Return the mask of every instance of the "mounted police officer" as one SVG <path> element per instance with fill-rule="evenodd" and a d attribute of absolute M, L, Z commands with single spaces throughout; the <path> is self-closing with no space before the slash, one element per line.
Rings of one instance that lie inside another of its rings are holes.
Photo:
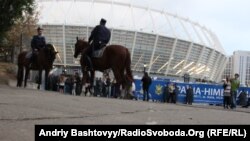
<path fill-rule="evenodd" d="M 41 48 L 45 48 L 46 44 L 46 42 L 45 38 L 42 34 L 43 30 L 40 26 L 39 28 L 38 26 L 37 31 L 38 34 L 33 36 L 31 43 L 32 53 L 31 59 L 31 63 L 35 63 L 36 61 L 36 56 L 39 51 Z"/>
<path fill-rule="evenodd" d="M 88 42 L 90 46 L 86 51 L 87 58 L 86 58 L 89 63 L 90 70 L 91 69 L 93 69 L 92 63 L 90 58 L 92 57 L 92 53 L 96 50 L 100 49 L 105 46 L 107 45 L 110 40 L 111 34 L 110 30 L 105 26 L 106 22 L 106 20 L 102 18 L 100 21 L 100 24 L 95 27 L 92 31 L 90 36 Z"/>

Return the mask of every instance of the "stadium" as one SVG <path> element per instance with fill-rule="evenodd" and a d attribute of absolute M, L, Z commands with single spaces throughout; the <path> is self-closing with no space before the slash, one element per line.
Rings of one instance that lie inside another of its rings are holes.
<path fill-rule="evenodd" d="M 76 61 L 73 56 L 76 37 L 84 38 L 87 40 L 92 30 L 99 22 L 101 18 L 105 18 L 107 22 L 106 26 L 111 30 L 111 37 L 110 44 L 117 44 L 125 46 L 130 50 L 132 62 L 131 67 L 134 73 L 141 73 L 145 71 L 152 75 L 166 77 L 171 77 L 182 78 L 186 73 L 192 78 L 206 79 L 217 82 L 221 80 L 222 73 L 226 65 L 227 59 L 226 54 L 219 41 L 216 35 L 205 27 L 186 18 L 160 10 L 152 9 L 142 5 L 134 5 L 130 3 L 112 0 L 38 0 L 38 5 L 40 13 L 39 21 L 39 25 L 45 29 L 44 32 L 47 42 L 53 43 L 59 52 L 55 65 L 74 68 L 79 67 L 79 57 Z"/>

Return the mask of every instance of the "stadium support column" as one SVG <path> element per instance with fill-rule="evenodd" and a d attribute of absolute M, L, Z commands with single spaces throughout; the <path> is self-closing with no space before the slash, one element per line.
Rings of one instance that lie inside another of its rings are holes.
<path fill-rule="evenodd" d="M 134 35 L 134 38 L 131 52 L 131 59 L 133 62 L 134 51 L 137 37 L 137 30 Z"/>
<path fill-rule="evenodd" d="M 65 22 L 63 25 L 63 34 L 62 32 L 63 36 L 63 56 L 64 58 L 63 57 L 64 63 L 64 67 L 66 67 L 66 49 L 65 36 Z"/>
<path fill-rule="evenodd" d="M 223 57 L 222 54 L 218 54 L 220 55 L 215 55 L 215 62 L 213 61 L 214 64 L 213 65 L 214 68 L 212 69 L 207 66 L 209 65 L 206 66 L 205 71 L 209 69 L 210 69 L 210 73 L 211 71 L 210 76 L 210 78 L 213 80 L 217 80 L 215 79 L 222 76 L 218 76 L 218 70 L 219 72 L 218 68 L 221 68 L 221 70 L 223 65 L 221 65 L 221 62 L 218 62 L 224 59 L 221 57 Z M 204 76 L 203 76 L 204 78 L 206 74 L 204 73 L 203 72 Z M 216 68 L 218 69 L 215 69 Z"/>
<path fill-rule="evenodd" d="M 152 65 L 153 65 L 154 61 L 153 62 L 155 54 L 155 53 L 157 46 L 159 35 L 157 34 L 155 39 L 153 51 L 151 57 L 148 71 L 150 73 Z"/>
<path fill-rule="evenodd" d="M 165 12 L 164 11 L 165 18 L 172 31 L 173 35 L 175 38 L 174 37 L 174 42 L 172 47 L 172 51 L 170 57 L 168 61 L 169 62 L 167 66 L 166 70 L 164 74 L 167 75 L 169 71 L 170 65 L 172 62 L 174 58 L 173 59 L 175 50 L 178 40 L 176 33 L 175 28 L 173 28 L 173 26 L 169 18 L 168 19 L 169 14 L 168 14 Z"/>
<path fill-rule="evenodd" d="M 137 35 L 137 31 L 135 31 L 134 36 L 133 40 L 134 38 L 131 52 L 131 59 L 133 62 L 134 50 L 136 42 Z M 131 4 L 130 6 L 131 12 L 132 21 L 134 30 L 136 30 L 135 19 L 133 12 L 133 8 Z"/>
<path fill-rule="evenodd" d="M 186 27 L 183 23 L 182 20 L 188 21 L 188 19 L 181 19 L 183 20 L 179 19 L 178 21 L 179 21 L 184 30 L 184 31 L 186 34 L 189 40 L 190 42 L 191 40 L 191 42 L 188 48 L 189 48 L 185 58 L 185 61 L 183 66 L 181 70 L 183 71 L 180 73 L 180 76 L 184 75 L 185 71 L 184 72 L 184 68 L 188 62 L 189 61 L 190 53 L 193 48 L 194 41 L 193 40 L 191 35 L 188 31 Z"/>
<path fill-rule="evenodd" d="M 168 61 L 169 62 L 166 69 L 165 74 L 166 75 L 167 75 L 170 67 L 170 65 L 172 62 L 174 58 L 174 54 L 178 40 L 179 39 L 175 38 L 174 41 L 172 48 L 172 51 L 170 57 Z"/>

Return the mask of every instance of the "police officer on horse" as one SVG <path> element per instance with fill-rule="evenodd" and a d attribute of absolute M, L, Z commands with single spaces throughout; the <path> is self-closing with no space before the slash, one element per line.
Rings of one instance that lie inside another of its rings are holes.
<path fill-rule="evenodd" d="M 87 48 L 86 52 L 87 62 L 89 62 L 89 66 L 92 71 L 93 67 L 93 66 L 90 58 L 92 57 L 92 53 L 96 50 L 98 50 L 107 45 L 110 40 L 111 34 L 109 29 L 105 26 L 106 22 L 106 20 L 102 18 L 100 21 L 100 24 L 95 27 L 92 31 L 90 36 L 88 42 L 90 46 L 91 47 Z"/>
<path fill-rule="evenodd" d="M 45 38 L 42 34 L 43 29 L 40 27 L 39 28 L 38 26 L 37 31 L 38 34 L 33 36 L 31 43 L 32 53 L 31 60 L 31 64 L 35 64 L 36 60 L 37 53 L 38 53 L 41 48 L 45 48 L 46 44 L 46 42 Z"/>

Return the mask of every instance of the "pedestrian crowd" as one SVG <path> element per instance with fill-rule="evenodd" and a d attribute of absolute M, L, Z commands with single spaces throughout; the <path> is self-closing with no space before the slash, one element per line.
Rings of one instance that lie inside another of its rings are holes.
<path fill-rule="evenodd" d="M 90 85 L 88 82 L 83 90 L 82 83 L 82 79 L 78 73 L 76 73 L 73 75 L 69 75 L 64 72 L 62 74 L 58 75 L 51 74 L 49 77 L 49 89 L 53 91 L 57 91 L 61 93 L 75 95 L 77 96 L 84 95 L 115 98 L 119 98 L 121 91 L 121 85 L 117 84 L 115 79 L 111 79 L 108 75 L 103 75 L 103 77 L 99 77 L 95 78 L 93 86 L 93 90 L 90 89 Z M 224 81 L 223 84 L 224 93 L 223 91 L 223 107 L 226 109 L 235 109 L 237 104 L 245 108 L 249 107 L 249 98 L 247 98 L 247 94 L 244 88 L 238 96 L 237 91 L 239 87 L 239 74 L 235 74 L 235 77 L 230 79 L 228 76 Z M 162 102 L 171 103 L 177 103 L 178 99 L 178 95 L 180 92 L 179 88 L 176 83 L 170 82 L 164 86 L 163 91 L 163 97 Z M 152 78 L 145 72 L 141 80 L 142 89 L 143 93 L 142 101 L 148 101 L 152 99 L 149 90 L 152 83 Z M 194 97 L 194 91 L 191 85 L 187 84 L 185 88 L 186 95 L 185 102 L 187 104 L 192 105 Z M 133 84 L 133 91 L 135 94 L 135 84 Z"/>
<path fill-rule="evenodd" d="M 77 72 L 73 75 L 67 74 L 66 73 L 64 70 L 60 75 L 50 74 L 48 78 L 49 80 L 48 79 L 49 90 L 52 91 L 56 91 L 61 93 L 79 96 L 83 93 L 86 97 L 87 95 L 94 96 L 108 97 L 112 97 L 116 98 L 119 97 L 120 90 L 120 86 L 117 84 L 115 79 L 111 80 L 109 76 L 105 75 L 103 77 L 95 78 L 93 86 L 93 90 L 91 90 L 90 83 L 87 83 L 84 88 L 82 84 L 82 80 L 81 76 Z"/>

